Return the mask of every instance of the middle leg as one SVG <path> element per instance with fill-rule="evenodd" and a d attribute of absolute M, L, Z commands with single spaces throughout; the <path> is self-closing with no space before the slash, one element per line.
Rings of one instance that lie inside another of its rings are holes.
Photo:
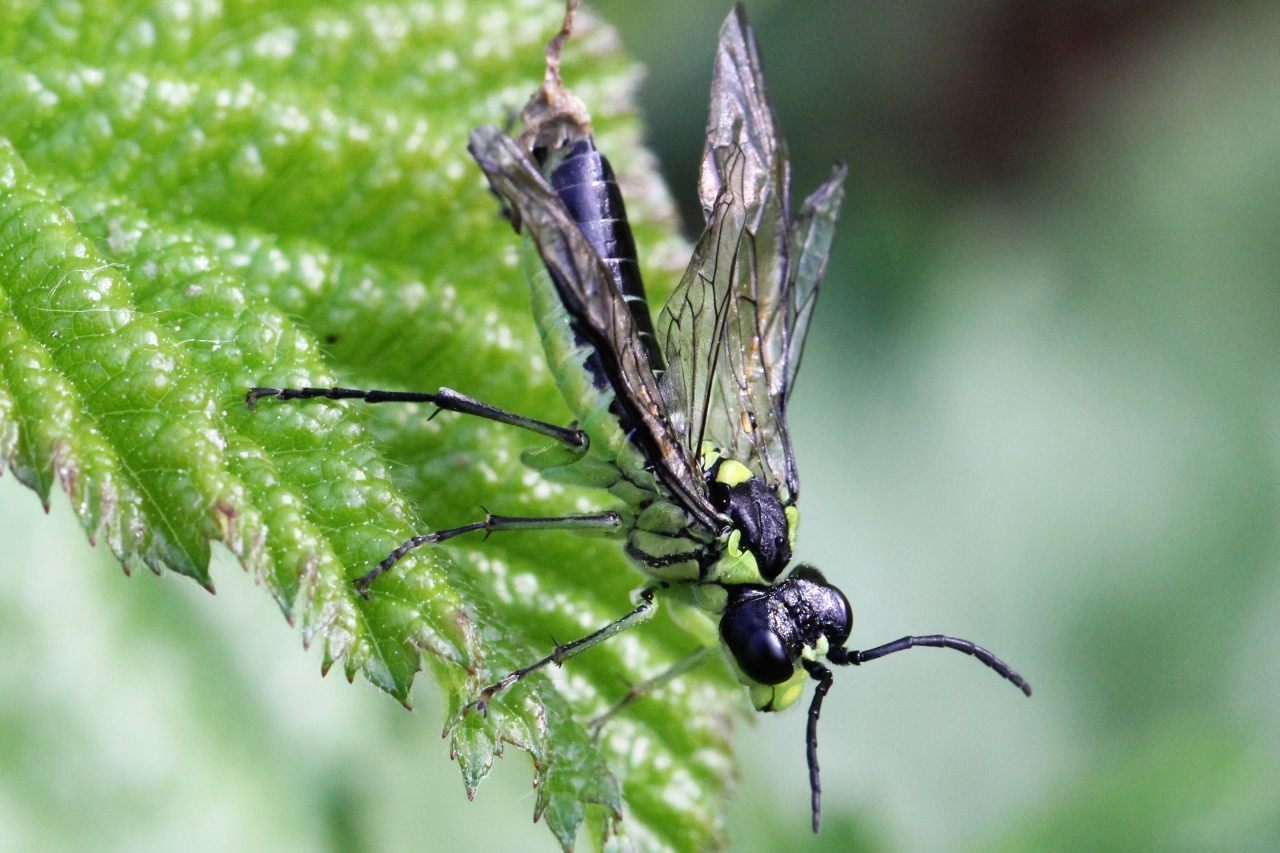
<path fill-rule="evenodd" d="M 361 595 L 368 598 L 369 587 L 378 576 L 392 567 L 410 551 L 420 546 L 439 543 L 466 533 L 484 531 L 487 535 L 494 532 L 520 530 L 598 530 L 607 533 L 616 532 L 622 528 L 622 518 L 617 512 L 611 512 L 589 515 L 535 518 L 498 516 L 486 511 L 486 520 L 421 536 L 412 537 L 392 552 L 372 570 L 355 581 L 354 586 Z"/>

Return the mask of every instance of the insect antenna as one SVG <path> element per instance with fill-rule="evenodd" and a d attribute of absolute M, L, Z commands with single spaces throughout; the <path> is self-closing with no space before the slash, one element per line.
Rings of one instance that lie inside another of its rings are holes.
<path fill-rule="evenodd" d="M 828 661 L 838 665 L 857 665 L 918 646 L 955 649 L 976 658 L 1019 689 L 1029 698 L 1032 694 L 1031 686 L 1018 673 L 988 650 L 970 641 L 943 635 L 909 636 L 865 651 L 851 650 L 841 647 L 832 648 L 826 655 Z M 817 727 L 823 701 L 833 682 L 833 672 L 814 660 L 801 660 L 802 664 L 817 683 L 809 709 L 806 737 L 806 754 L 810 777 L 813 832 L 819 832 L 821 815 L 821 790 L 819 765 L 817 755 Z"/>
<path fill-rule="evenodd" d="M 820 831 L 821 808 L 821 796 L 820 773 L 817 755 L 817 726 L 823 700 L 833 682 L 833 675 L 830 670 L 815 661 L 802 660 L 804 667 L 818 683 L 809 707 L 806 737 L 806 750 L 811 789 L 812 829 L 815 834 Z"/>
<path fill-rule="evenodd" d="M 970 641 L 943 635 L 928 635 L 924 636 L 907 636 L 886 644 L 864 651 L 835 648 L 828 653 L 827 660 L 840 665 L 857 665 L 918 646 L 954 649 L 974 657 L 1018 688 L 1029 698 L 1032 694 L 1032 688 L 1019 674 L 990 651 Z"/>

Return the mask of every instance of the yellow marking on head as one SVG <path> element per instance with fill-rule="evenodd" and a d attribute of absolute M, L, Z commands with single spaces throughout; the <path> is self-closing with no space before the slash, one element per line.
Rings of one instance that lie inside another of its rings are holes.
<path fill-rule="evenodd" d="M 770 685 L 751 684 L 749 687 L 749 693 L 754 708 L 758 711 L 772 710 L 772 704 L 774 696 L 774 687 Z"/>
<path fill-rule="evenodd" d="M 775 688 L 775 694 L 773 711 L 781 711 L 795 703 L 800 697 L 808 677 L 807 671 L 801 668 L 798 672 L 799 678 L 794 678 Z"/>
<path fill-rule="evenodd" d="M 814 661 L 826 656 L 830 649 L 829 642 L 825 636 L 820 636 L 814 646 L 805 646 L 801 654 L 802 659 Z"/>
<path fill-rule="evenodd" d="M 774 712 L 783 710 L 796 702 L 802 694 L 805 684 L 810 678 L 808 671 L 798 665 L 794 674 L 788 681 L 777 685 L 764 685 L 754 682 L 738 671 L 739 680 L 748 686 L 750 698 L 756 710 L 764 712 Z"/>

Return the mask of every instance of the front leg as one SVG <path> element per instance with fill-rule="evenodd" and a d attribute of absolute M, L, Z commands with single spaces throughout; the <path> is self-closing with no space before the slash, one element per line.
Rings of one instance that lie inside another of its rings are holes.
<path fill-rule="evenodd" d="M 342 388 L 280 388 L 254 387 L 247 392 L 245 401 L 251 412 L 256 411 L 256 404 L 260 399 L 271 397 L 281 401 L 301 400 L 318 398 L 335 400 L 353 399 L 372 404 L 391 402 L 429 403 L 440 409 L 467 414 L 522 428 L 558 441 L 575 450 L 585 451 L 589 443 L 586 433 L 578 429 L 567 429 L 506 411 L 443 387 L 436 393 L 346 389 Z"/>

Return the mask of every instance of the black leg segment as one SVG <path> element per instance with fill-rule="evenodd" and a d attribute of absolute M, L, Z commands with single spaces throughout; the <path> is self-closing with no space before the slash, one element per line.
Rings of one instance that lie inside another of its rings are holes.
<path fill-rule="evenodd" d="M 536 518 L 508 517 L 487 513 L 484 521 L 411 538 L 393 551 L 371 571 L 354 581 L 357 591 L 367 598 L 370 585 L 378 576 L 392 567 L 410 551 L 423 545 L 436 544 L 466 533 L 483 531 L 487 534 L 495 532 L 517 530 L 561 529 L 568 530 L 599 530 L 608 533 L 620 530 L 622 523 L 621 516 L 613 511 L 592 515 Z"/>
<path fill-rule="evenodd" d="M 632 703 L 649 694 L 687 672 L 709 655 L 717 647 L 711 646 L 703 646 L 666 670 L 654 677 L 638 684 L 630 685 L 627 693 L 605 712 L 590 721 L 588 727 L 592 733 L 593 741 L 598 743 L 603 732 L 604 726 Z"/>
<path fill-rule="evenodd" d="M 1032 694 L 1032 688 L 1018 673 L 988 650 L 970 641 L 943 635 L 927 635 L 923 636 L 908 636 L 866 651 L 849 650 L 842 648 L 832 649 L 826 657 L 832 662 L 843 665 L 857 665 L 918 646 L 954 649 L 974 657 L 1020 689 L 1029 698 Z"/>
<path fill-rule="evenodd" d="M 640 592 L 640 601 L 633 611 L 587 636 L 575 641 L 555 647 L 551 654 L 527 666 L 512 672 L 482 690 L 478 698 L 462 708 L 460 717 L 474 710 L 486 715 L 489 702 L 497 695 L 530 674 L 551 664 L 561 665 L 566 661 L 626 630 L 650 619 L 656 610 L 653 590 L 646 588 Z"/>
<path fill-rule="evenodd" d="M 586 450 L 589 443 L 586 433 L 581 430 L 564 428 L 508 412 L 446 388 L 441 388 L 437 393 L 399 392 L 372 390 L 367 391 L 342 388 L 277 388 L 255 387 L 247 392 L 245 399 L 249 410 L 256 411 L 257 400 L 269 397 L 282 401 L 301 400 L 320 398 L 334 400 L 353 399 L 372 404 L 394 402 L 429 403 L 440 409 L 476 416 L 525 429 L 561 442 L 572 448 Z"/>

